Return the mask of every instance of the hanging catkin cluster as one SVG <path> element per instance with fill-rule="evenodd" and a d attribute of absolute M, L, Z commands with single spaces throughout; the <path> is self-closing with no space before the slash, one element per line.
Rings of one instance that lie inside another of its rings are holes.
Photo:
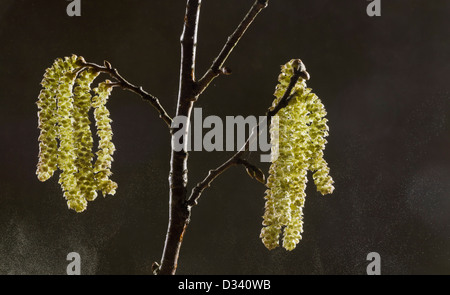
<path fill-rule="evenodd" d="M 39 139 L 39 160 L 36 173 L 39 181 L 45 181 L 51 177 L 58 167 L 61 171 L 59 181 L 69 208 L 81 213 L 86 209 L 87 201 L 93 201 L 97 196 L 97 190 L 101 190 L 104 196 L 107 194 L 114 195 L 117 184 L 109 179 L 113 152 L 115 148 L 111 141 L 112 135 L 109 113 L 105 105 L 111 90 L 109 81 L 101 83 L 94 90 L 96 96 L 92 99 L 91 92 L 91 84 L 100 72 L 82 66 L 83 58 L 73 55 L 62 59 L 56 59 L 52 66 L 46 70 L 41 85 L 43 86 L 37 102 L 40 134 Z M 90 127 L 89 111 L 94 106 L 94 116 L 98 130 L 99 144 L 96 160 L 94 164 L 93 139 Z"/>
<path fill-rule="evenodd" d="M 325 138 L 328 134 L 328 129 L 325 109 L 320 99 L 307 88 L 305 80 L 300 78 L 292 91 L 292 97 L 287 106 L 279 110 L 273 120 L 270 128 L 272 148 L 272 154 L 278 157 L 273 157 L 267 182 L 265 213 L 263 217 L 263 227 L 261 233 L 261 237 L 264 244 L 269 250 L 279 246 L 280 237 L 282 237 L 282 246 L 288 250 L 293 250 L 302 237 L 303 227 L 303 208 L 305 201 L 305 192 L 308 170 L 313 172 L 313 178 L 318 191 L 323 195 L 332 193 L 334 189 L 332 179 L 329 175 L 329 169 L 325 160 L 323 151 L 327 142 Z M 292 60 L 283 66 L 275 93 L 276 98 L 271 109 L 275 108 L 286 90 L 294 73 L 293 64 L 298 61 Z"/>

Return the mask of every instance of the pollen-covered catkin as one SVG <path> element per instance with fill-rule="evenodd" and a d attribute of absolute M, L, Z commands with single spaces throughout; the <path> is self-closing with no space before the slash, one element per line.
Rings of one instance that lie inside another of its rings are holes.
<path fill-rule="evenodd" d="M 97 129 L 97 134 L 99 137 L 99 141 L 96 161 L 94 165 L 94 171 L 96 174 L 96 178 L 98 189 L 102 191 L 103 196 L 116 194 L 117 184 L 109 178 L 112 175 L 111 166 L 113 159 L 112 155 L 114 154 L 115 148 L 114 144 L 112 142 L 112 138 L 113 134 L 111 126 L 112 121 L 109 117 L 110 113 L 106 106 L 107 101 L 112 90 L 111 81 L 107 80 L 105 82 L 99 83 L 98 87 L 93 89 L 96 94 L 93 98 L 94 113 Z"/>
<path fill-rule="evenodd" d="M 59 182 L 61 186 L 67 201 L 68 207 L 80 212 L 86 208 L 87 202 L 80 192 L 75 174 L 77 170 L 75 163 L 76 158 L 74 130 L 74 106 L 73 87 L 75 82 L 76 76 L 71 59 L 67 58 L 63 64 L 65 69 L 64 75 L 60 78 L 57 94 L 58 99 L 56 116 L 57 116 L 59 130 L 58 131 L 60 145 L 58 152 L 58 166 L 61 171 Z"/>
<path fill-rule="evenodd" d="M 330 170 L 326 161 L 325 160 L 323 151 L 327 142 L 325 138 L 328 134 L 329 128 L 327 124 L 326 113 L 325 108 L 320 99 L 314 93 L 309 93 L 307 100 L 307 109 L 309 113 L 309 119 L 310 127 L 309 134 L 310 136 L 309 149 L 311 156 L 309 160 L 309 170 L 313 172 L 313 179 L 318 191 L 323 195 L 332 193 L 334 189 L 333 181 L 329 173 Z"/>
<path fill-rule="evenodd" d="M 90 128 L 89 111 L 91 108 L 91 101 L 90 86 L 99 73 L 91 69 L 81 72 L 76 81 L 77 86 L 74 89 L 74 130 L 76 157 L 75 163 L 78 170 L 76 174 L 75 174 L 81 195 L 88 201 L 92 201 L 97 197 L 96 184 L 93 167 L 93 151 L 93 140 L 92 133 Z"/>
<path fill-rule="evenodd" d="M 260 235 L 264 244 L 269 250 L 279 246 L 280 239 L 284 248 L 288 250 L 293 250 L 301 239 L 303 230 L 303 208 L 305 203 L 307 178 L 307 171 L 314 171 L 313 177 L 318 190 L 323 194 L 331 193 L 334 188 L 333 181 L 329 175 L 329 169 L 323 157 L 323 152 L 326 142 L 325 138 L 328 134 L 328 128 L 325 117 L 326 113 L 323 105 L 315 94 L 311 94 L 311 89 L 307 88 L 305 80 L 300 78 L 291 91 L 291 98 L 287 106 L 279 110 L 273 120 L 270 128 L 272 149 L 272 163 L 269 170 L 269 176 L 267 182 L 265 212 L 263 216 L 263 227 Z M 275 92 L 276 97 L 271 108 L 272 110 L 277 106 L 284 94 L 294 73 L 293 64 L 297 63 L 296 59 L 292 60 L 283 66 Z"/>
<path fill-rule="evenodd" d="M 40 129 L 39 144 L 39 159 L 36 172 L 37 176 L 40 181 L 45 181 L 53 175 L 57 168 L 57 152 L 58 146 L 57 139 L 57 119 L 54 114 L 57 109 L 57 92 L 59 80 L 62 74 L 62 70 L 59 64 L 63 61 L 59 59 L 53 63 L 52 67 L 47 69 L 41 82 L 43 88 L 39 95 L 37 104 L 39 109 L 38 114 L 38 128 Z"/>
<path fill-rule="evenodd" d="M 112 88 L 109 81 L 99 84 L 98 88 L 94 89 L 96 96 L 92 99 L 90 86 L 100 72 L 90 67 L 85 67 L 86 63 L 83 58 L 74 56 L 56 59 L 52 67 L 47 70 L 41 83 L 43 88 L 37 101 L 40 133 L 39 140 L 39 159 L 36 173 L 39 180 L 44 181 L 50 178 L 58 167 L 61 171 L 59 181 L 69 208 L 79 212 L 85 211 L 88 202 L 96 199 L 98 189 L 104 194 L 114 194 L 117 184 L 109 179 L 112 159 L 112 155 L 115 149 L 112 141 L 112 133 L 108 111 L 105 105 Z M 99 148 L 96 161 L 94 166 L 93 142 L 89 112 L 92 107 L 95 107 L 94 113 L 99 139 Z"/>

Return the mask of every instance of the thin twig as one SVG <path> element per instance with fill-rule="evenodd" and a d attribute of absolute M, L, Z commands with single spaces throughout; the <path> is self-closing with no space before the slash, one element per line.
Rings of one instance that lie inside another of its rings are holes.
<path fill-rule="evenodd" d="M 237 157 L 232 157 L 218 167 L 214 169 L 209 170 L 208 175 L 199 183 L 194 187 L 188 200 L 187 201 L 187 205 L 189 206 L 193 206 L 197 205 L 197 202 L 202 193 L 206 188 L 210 186 L 211 182 L 224 172 L 229 168 L 233 166 L 238 164 Z"/>
<path fill-rule="evenodd" d="M 278 103 L 274 108 L 270 108 L 266 114 L 268 117 L 272 117 L 276 115 L 278 111 L 287 106 L 292 97 L 292 90 L 295 86 L 299 79 L 302 78 L 306 80 L 309 80 L 309 75 L 307 71 L 306 70 L 304 65 L 300 59 L 296 59 L 294 63 L 294 72 L 287 87 L 285 92 L 282 97 Z"/>
<path fill-rule="evenodd" d="M 189 198 L 186 204 L 191 207 L 197 205 L 198 200 L 205 189 L 210 186 L 211 182 L 227 170 L 232 167 L 238 165 L 243 165 L 246 169 L 250 169 L 254 171 L 259 169 L 255 166 L 250 163 L 246 160 L 239 157 L 243 153 L 238 153 L 229 159 L 217 168 L 209 170 L 208 174 L 204 180 L 196 185 L 193 189 Z M 261 181 L 261 178 L 257 180 Z M 264 177 L 263 174 L 260 176 Z"/>
<path fill-rule="evenodd" d="M 105 66 L 101 66 L 97 64 L 84 61 L 81 61 L 81 66 L 87 68 L 91 68 L 99 72 L 106 73 L 108 74 L 118 82 L 111 84 L 113 86 L 118 86 L 125 90 L 131 91 L 141 96 L 145 100 L 151 103 L 154 108 L 158 111 L 160 117 L 166 124 L 171 129 L 172 119 L 167 113 L 160 103 L 158 98 L 150 94 L 144 90 L 140 87 L 134 85 L 129 82 L 119 74 L 117 69 L 112 67 L 109 62 L 105 61 Z"/>
<path fill-rule="evenodd" d="M 268 4 L 268 0 L 256 0 L 244 18 L 232 34 L 228 37 L 227 41 L 217 57 L 216 57 L 211 66 L 201 79 L 197 83 L 197 95 L 201 94 L 208 86 L 220 73 L 226 74 L 230 71 L 228 69 L 222 70 L 225 62 L 232 51 L 246 31 L 263 8 L 264 9 Z"/>
<path fill-rule="evenodd" d="M 187 205 L 191 207 L 197 205 L 198 200 L 205 189 L 210 186 L 211 182 L 231 167 L 232 167 L 238 164 L 242 164 L 242 160 L 241 156 L 249 149 L 250 142 L 250 138 L 248 138 L 243 147 L 236 153 L 226 161 L 218 167 L 214 169 L 209 170 L 208 175 L 192 189 L 191 193 L 187 201 Z"/>

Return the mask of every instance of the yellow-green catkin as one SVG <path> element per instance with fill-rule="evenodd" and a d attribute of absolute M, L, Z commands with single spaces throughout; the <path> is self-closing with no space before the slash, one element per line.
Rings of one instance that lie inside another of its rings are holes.
<path fill-rule="evenodd" d="M 53 175 L 57 168 L 61 170 L 59 181 L 69 208 L 79 212 L 85 211 L 88 202 L 96 199 L 98 189 L 104 194 L 114 194 L 117 187 L 116 183 L 109 180 L 112 157 L 115 148 L 112 142 L 112 133 L 108 111 L 105 105 L 111 90 L 110 81 L 101 84 L 98 88 L 94 89 L 96 96 L 92 99 L 90 86 L 99 74 L 95 69 L 83 67 L 85 63 L 83 57 L 72 56 L 56 59 L 53 65 L 47 70 L 41 83 L 43 87 L 38 100 L 38 113 L 40 134 L 39 139 L 39 159 L 36 173 L 39 181 L 45 181 Z M 94 166 L 93 141 L 89 117 L 89 112 L 93 106 L 95 108 L 94 112 L 99 138 L 99 148 L 96 161 Z"/>
<path fill-rule="evenodd" d="M 58 148 L 57 137 L 57 119 L 55 115 L 57 108 L 57 91 L 60 78 L 63 74 L 63 70 L 62 65 L 64 61 L 61 59 L 57 59 L 50 68 L 47 69 L 41 82 L 43 88 L 39 95 L 37 104 L 38 106 L 38 128 L 40 129 L 39 142 L 39 160 L 36 172 L 37 176 L 40 181 L 45 181 L 53 175 L 57 168 L 57 152 Z"/>
<path fill-rule="evenodd" d="M 87 205 L 87 201 L 82 195 L 78 187 L 78 183 L 75 175 L 77 168 L 75 164 L 76 156 L 74 131 L 74 125 L 75 121 L 74 114 L 74 105 L 73 88 L 76 77 L 76 71 L 74 67 L 74 63 L 66 57 L 64 64 L 66 70 L 60 79 L 57 94 L 58 99 L 56 116 L 58 121 L 58 136 L 59 140 L 58 161 L 58 166 L 61 171 L 59 181 L 69 208 L 71 208 L 78 212 L 83 211 Z"/>
<path fill-rule="evenodd" d="M 94 113 L 99 141 L 96 161 L 94 165 L 94 171 L 96 174 L 96 178 L 98 189 L 102 191 L 103 196 L 116 194 L 117 184 L 109 178 L 112 174 L 111 169 L 115 147 L 112 141 L 113 131 L 112 133 L 110 114 L 109 110 L 106 108 L 106 104 L 112 89 L 111 81 L 107 80 L 105 82 L 99 83 L 98 87 L 93 89 L 96 94 L 93 98 L 93 105 L 95 108 Z"/>
<path fill-rule="evenodd" d="M 325 109 L 319 98 L 306 87 L 306 81 L 300 78 L 291 92 L 292 97 L 287 106 L 279 110 L 277 114 L 272 120 L 270 128 L 271 137 L 272 149 L 272 163 L 270 167 L 265 196 L 266 203 L 261 234 L 262 241 L 268 249 L 273 249 L 279 246 L 281 240 L 283 247 L 287 250 L 293 250 L 301 239 L 303 230 L 303 208 L 305 203 L 307 178 L 307 172 L 312 171 L 317 190 L 323 194 L 330 194 L 333 190 L 333 181 L 329 174 L 329 169 L 323 157 L 323 152 L 326 142 L 325 138 L 328 134 L 328 129 Z M 294 73 L 293 65 L 298 61 L 292 60 L 283 66 L 275 92 L 276 97 L 271 108 L 275 108 L 284 94 Z"/>
<path fill-rule="evenodd" d="M 99 74 L 99 73 L 91 69 L 81 72 L 76 81 L 77 86 L 74 89 L 74 130 L 76 157 L 75 163 L 78 170 L 76 174 L 75 174 L 81 195 L 88 201 L 92 201 L 97 197 L 96 184 L 93 167 L 93 139 L 90 127 L 91 123 L 89 119 L 89 111 L 91 108 L 91 102 L 90 85 Z"/>

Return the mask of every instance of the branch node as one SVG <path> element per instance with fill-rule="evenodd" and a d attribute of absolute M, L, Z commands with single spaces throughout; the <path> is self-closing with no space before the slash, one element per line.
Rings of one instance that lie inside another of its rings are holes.
<path fill-rule="evenodd" d="M 267 183 L 266 182 L 266 178 L 265 175 L 261 169 L 252 164 L 246 160 L 239 158 L 238 158 L 236 162 L 238 164 L 240 164 L 244 166 L 248 175 L 252 178 L 263 184 Z"/>
<path fill-rule="evenodd" d="M 159 263 L 155 261 L 155 262 L 152 263 L 152 268 L 151 266 L 152 272 L 155 276 L 156 275 L 158 274 L 160 269 L 160 265 Z"/>
<path fill-rule="evenodd" d="M 226 67 L 222 67 L 220 71 L 221 71 L 222 74 L 226 75 L 230 75 L 232 74 L 232 70 L 230 68 Z"/>
<path fill-rule="evenodd" d="M 259 4 L 261 8 L 266 8 L 268 6 L 268 2 L 270 1 L 267 0 L 258 0 L 258 4 Z"/>
<path fill-rule="evenodd" d="M 107 69 L 111 70 L 112 68 L 111 62 L 110 64 L 107 60 L 104 60 L 104 65 Z"/>

